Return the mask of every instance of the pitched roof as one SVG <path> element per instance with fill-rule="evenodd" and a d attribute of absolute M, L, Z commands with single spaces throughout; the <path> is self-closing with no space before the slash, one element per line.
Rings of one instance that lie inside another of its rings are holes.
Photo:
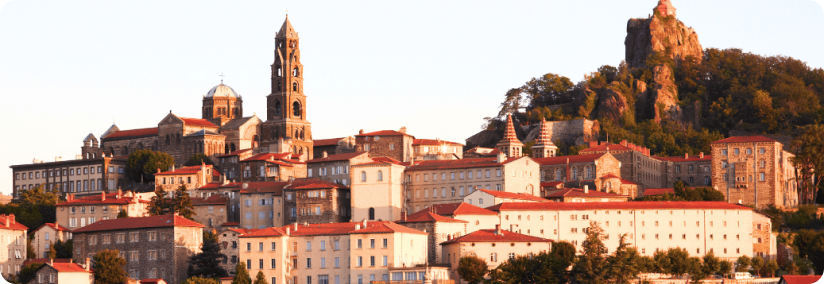
<path fill-rule="evenodd" d="M 241 224 L 238 222 L 226 222 L 220 225 L 223 227 L 236 226 L 238 226 Z"/>
<path fill-rule="evenodd" d="M 658 157 L 657 158 L 661 160 L 664 160 L 674 162 L 683 162 L 704 161 L 711 161 L 711 155 L 704 155 L 702 159 L 700 156 L 687 156 L 686 158 L 683 156 Z"/>
<path fill-rule="evenodd" d="M 324 180 L 315 179 L 311 178 L 299 178 L 293 180 L 287 189 L 316 189 L 335 188 L 348 189 L 348 187 L 343 185 Z"/>
<path fill-rule="evenodd" d="M 313 147 L 332 146 L 336 146 L 339 141 L 345 138 L 341 137 L 339 138 L 323 139 L 319 139 L 313 140 Z"/>
<path fill-rule="evenodd" d="M 292 160 L 292 153 L 261 153 L 242 160 L 239 162 L 261 161 L 265 161 L 267 162 L 291 166 L 291 164 L 286 164 L 279 161 L 285 161 L 289 163 L 300 163 L 300 164 L 304 163 L 297 160 Z"/>
<path fill-rule="evenodd" d="M 448 216 L 463 215 L 497 215 L 497 213 L 474 205 L 463 202 L 458 203 L 454 203 L 440 204 L 433 205 L 436 214 Z M 423 210 L 427 210 L 426 208 Z"/>
<path fill-rule="evenodd" d="M 599 145 L 595 146 L 579 151 L 579 153 L 586 154 L 599 152 L 601 153 L 605 153 L 608 149 L 610 152 L 615 151 L 629 151 L 634 149 L 618 144 L 604 143 Z"/>
<path fill-rule="evenodd" d="M 487 148 L 478 146 L 468 150 L 464 153 L 472 153 L 480 155 L 495 156 L 496 156 L 499 151 L 497 149 L 493 148 Z"/>
<path fill-rule="evenodd" d="M 463 146 L 463 144 L 458 143 L 454 142 L 437 139 L 415 139 L 414 138 L 412 146 L 437 146 L 446 145 L 459 146 Z"/>
<path fill-rule="evenodd" d="M 478 190 L 498 198 L 516 199 L 521 200 L 527 200 L 541 202 L 548 202 L 548 200 L 540 197 L 527 194 L 501 191 L 496 191 L 484 189 L 480 189 Z"/>
<path fill-rule="evenodd" d="M 228 228 L 227 230 L 235 232 L 241 234 L 245 234 L 257 231 L 262 229 L 254 229 L 236 228 Z"/>
<path fill-rule="evenodd" d="M 423 210 L 408 216 L 405 221 L 397 221 L 400 223 L 407 223 L 430 222 L 438 222 L 461 223 L 468 223 L 467 221 L 461 220 L 456 219 L 436 214 L 430 211 L 428 207 Z"/>
<path fill-rule="evenodd" d="M 376 157 L 371 159 L 374 161 L 369 163 L 363 163 L 366 164 L 394 164 L 407 166 L 410 164 L 408 163 L 404 163 L 389 157 Z"/>
<path fill-rule="evenodd" d="M 249 149 L 244 149 L 235 151 L 225 154 L 217 156 L 217 157 L 221 157 L 234 156 L 247 152 L 252 150 L 251 148 Z"/>
<path fill-rule="evenodd" d="M 630 201 L 626 202 L 586 202 L 582 203 L 564 202 L 528 203 L 524 202 L 518 203 L 503 203 L 489 207 L 486 209 L 498 212 L 502 210 L 593 210 L 616 209 L 622 209 L 629 210 L 634 209 L 639 210 L 670 209 L 715 209 L 738 210 L 752 210 L 752 208 L 740 205 L 717 201 L 699 201 L 695 202 L 679 201 Z"/>
<path fill-rule="evenodd" d="M 64 202 L 58 203 L 57 202 L 56 206 L 62 206 L 85 205 L 100 205 L 104 204 L 123 205 L 131 204 L 135 203 L 135 197 L 127 197 L 120 193 L 120 198 L 118 198 L 118 193 L 107 193 L 104 201 L 101 194 L 96 194 Z M 137 198 L 137 202 L 142 203 L 149 203 L 150 201 Z"/>
<path fill-rule="evenodd" d="M 24 266 L 35 263 L 45 264 L 51 261 L 51 259 L 47 258 L 39 258 L 35 259 L 26 259 L 22 264 L 22 266 Z M 68 263 L 72 262 L 72 258 L 57 258 L 52 260 L 55 263 Z"/>
<path fill-rule="evenodd" d="M 534 158 L 535 161 L 541 165 L 557 165 L 566 164 L 568 159 L 570 164 L 583 163 L 591 163 L 607 154 L 605 153 L 597 153 L 593 154 L 585 154 L 566 156 L 562 156 L 539 158 Z"/>
<path fill-rule="evenodd" d="M 286 234 L 285 229 L 280 228 L 276 227 L 270 227 L 266 228 L 253 230 L 243 233 L 238 237 L 245 238 L 264 237 L 268 237 L 285 236 Z M 240 233 L 239 230 L 229 229 Z"/>
<path fill-rule="evenodd" d="M 186 125 L 191 126 L 197 126 L 212 127 L 216 127 L 218 126 L 209 121 L 205 119 L 189 118 L 179 117 Z"/>
<path fill-rule="evenodd" d="M 356 135 L 357 136 L 408 136 L 415 137 L 413 136 L 402 132 L 391 130 L 381 130 L 383 131 L 378 131 L 360 134 Z"/>
<path fill-rule="evenodd" d="M 648 188 L 643 191 L 643 195 L 645 196 L 658 195 L 670 194 L 674 194 L 674 188 Z"/>
<path fill-rule="evenodd" d="M 821 279 L 823 277 L 820 275 L 783 275 L 782 278 L 787 284 L 810 284 L 815 283 Z M 778 282 L 781 283 L 781 281 Z"/>
<path fill-rule="evenodd" d="M 32 233 L 33 233 L 41 229 L 42 228 L 47 226 L 50 227 L 56 231 L 60 232 L 61 231 L 68 231 L 70 232 L 71 230 L 65 227 L 58 224 L 52 223 L 45 223 L 39 227 L 31 232 Z"/>
<path fill-rule="evenodd" d="M 75 230 L 74 233 L 91 232 L 143 228 L 168 227 L 194 227 L 203 228 L 203 225 L 180 216 L 172 215 L 161 215 L 159 216 L 137 217 L 118 219 L 101 220 L 81 228 Z"/>
<path fill-rule="evenodd" d="M 56 262 L 54 263 L 50 263 L 52 264 L 46 263 L 46 264 L 52 267 L 59 272 L 81 272 L 92 273 L 92 271 L 87 271 L 81 266 L 76 263 L 60 263 Z"/>
<path fill-rule="evenodd" d="M 540 184 L 541 188 L 550 187 L 557 188 L 557 186 L 564 183 L 563 181 L 553 181 L 551 182 L 541 182 Z"/>
<path fill-rule="evenodd" d="M 504 135 L 500 143 L 504 141 L 508 141 L 520 143 L 520 140 L 518 140 L 515 130 L 512 118 L 511 113 L 507 114 L 506 130 L 504 131 Z"/>
<path fill-rule="evenodd" d="M 345 161 L 368 153 L 366 152 L 355 152 L 351 153 L 348 153 L 329 155 L 325 158 L 320 158 L 312 159 L 305 162 L 307 163 L 329 162 L 331 161 Z"/>
<path fill-rule="evenodd" d="M 152 128 L 145 128 L 126 130 L 119 130 L 100 138 L 103 139 L 125 138 L 132 137 L 136 137 L 156 135 L 158 134 L 158 130 L 157 126 Z"/>
<path fill-rule="evenodd" d="M 629 196 L 612 193 L 605 192 L 594 190 L 589 190 L 588 193 L 584 193 L 583 189 L 573 188 L 566 188 L 546 195 L 547 198 L 562 197 L 594 197 L 592 198 L 602 197 L 625 198 Z"/>
<path fill-rule="evenodd" d="M 427 233 L 418 230 L 403 226 L 397 224 L 393 222 L 382 222 L 378 221 L 375 225 L 368 225 L 364 228 L 350 232 L 350 234 L 364 234 L 387 233 L 405 233 L 427 235 Z"/>
<path fill-rule="evenodd" d="M 521 234 L 505 230 L 500 230 L 500 234 L 496 234 L 494 229 L 482 229 L 456 238 L 442 243 L 443 244 L 447 244 L 465 242 L 553 242 L 553 240 Z"/>
<path fill-rule="evenodd" d="M 304 225 L 298 224 L 287 225 L 279 228 L 283 231 L 290 230 L 290 235 L 295 236 L 324 235 L 360 234 L 375 233 L 389 233 L 396 232 L 403 233 L 426 234 L 420 231 L 398 225 L 392 222 L 384 221 L 368 221 L 364 228 L 362 222 L 346 222 L 336 223 L 308 224 Z M 294 227 L 297 226 L 297 231 Z"/>
<path fill-rule="evenodd" d="M 763 142 L 779 142 L 775 140 L 764 136 L 756 135 L 751 136 L 735 136 L 711 142 L 711 144 L 730 143 L 742 143 Z"/>
<path fill-rule="evenodd" d="M 289 183 L 287 182 L 246 182 L 242 183 L 231 183 L 225 186 L 230 187 L 240 187 L 239 191 L 241 194 L 248 193 L 272 193 L 277 196 L 282 195 L 283 188 Z"/>
<path fill-rule="evenodd" d="M 180 168 L 178 168 L 172 171 L 166 171 L 154 174 L 157 175 L 175 175 L 192 174 L 196 174 L 200 172 L 201 171 L 201 167 L 202 166 L 199 165 L 195 166 L 191 166 Z M 206 165 L 206 168 L 213 168 L 213 166 L 211 165 Z M 216 172 L 216 169 L 215 171 L 212 172 Z"/>
<path fill-rule="evenodd" d="M 251 116 L 247 117 L 244 117 L 233 119 L 228 122 L 222 126 L 221 125 L 221 129 L 235 129 L 240 127 L 244 124 L 250 120 L 254 118 L 258 118 L 255 116 Z M 258 120 L 260 120 L 259 117 Z"/>
<path fill-rule="evenodd" d="M 192 197 L 191 199 L 192 203 L 193 206 L 214 205 L 226 205 L 229 200 L 229 198 L 221 195 L 212 195 L 212 196 L 205 198 Z"/>
<path fill-rule="evenodd" d="M 430 160 L 417 162 L 408 168 L 407 171 L 424 170 L 447 169 L 471 168 L 482 167 L 487 167 L 498 166 L 509 163 L 513 161 L 528 157 L 516 157 L 508 158 L 502 163 L 497 163 L 497 158 L 493 157 L 487 158 L 470 158 L 455 160 Z"/>

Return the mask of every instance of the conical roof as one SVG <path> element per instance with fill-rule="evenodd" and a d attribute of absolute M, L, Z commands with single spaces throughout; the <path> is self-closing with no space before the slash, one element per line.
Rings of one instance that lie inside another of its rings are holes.
<path fill-rule="evenodd" d="M 277 35 L 279 37 L 293 37 L 297 38 L 298 36 L 297 32 L 294 29 L 289 20 L 287 15 L 285 20 Z"/>
<path fill-rule="evenodd" d="M 505 132 L 502 141 L 519 141 L 516 134 L 511 114 L 507 114 L 507 124 Z"/>
<path fill-rule="evenodd" d="M 541 122 L 538 136 L 535 140 L 535 144 L 533 145 L 554 145 L 554 144 L 551 140 L 552 133 L 551 132 L 549 125 L 545 119 L 544 117 Z"/>

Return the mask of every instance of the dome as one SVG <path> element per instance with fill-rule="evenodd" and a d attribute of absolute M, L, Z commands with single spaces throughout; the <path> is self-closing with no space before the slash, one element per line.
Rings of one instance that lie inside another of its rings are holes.
<path fill-rule="evenodd" d="M 235 97 L 235 98 L 239 97 L 235 91 L 230 87 L 221 83 L 221 84 L 218 85 L 209 90 L 209 91 L 206 96 L 207 98 L 216 97 Z"/>

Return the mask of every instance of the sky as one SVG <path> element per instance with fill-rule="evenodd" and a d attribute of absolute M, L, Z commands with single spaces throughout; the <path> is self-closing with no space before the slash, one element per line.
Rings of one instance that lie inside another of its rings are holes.
<path fill-rule="evenodd" d="M 6 138 L 0 142 L 0 192 L 9 194 L 13 186 L 10 165 L 31 163 L 34 158 L 53 162 L 56 156 L 73 160 L 88 133 L 99 136 L 114 123 L 121 129 L 153 127 L 170 111 L 182 117 L 200 117 L 203 96 L 223 79 L 243 97 L 244 116 L 256 114 L 265 121 L 266 99 L 270 89 L 270 66 L 274 60 L 274 37 L 287 15 L 300 37 L 308 120 L 312 123 L 314 140 L 355 135 L 360 128 L 369 131 L 406 128 L 415 137 L 461 142 L 481 129 L 485 117 L 495 115 L 506 91 L 542 74 L 555 73 L 579 81 L 602 65 L 617 66 L 623 58 L 627 19 L 649 16 L 657 0 L 519 1 L 170 1 L 0 0 L 0 117 Z M 782 55 L 800 59 L 815 68 L 824 68 L 824 0 L 751 1 L 723 0 L 673 0 L 679 20 L 695 29 L 704 48 L 737 48 L 760 55 Z"/>

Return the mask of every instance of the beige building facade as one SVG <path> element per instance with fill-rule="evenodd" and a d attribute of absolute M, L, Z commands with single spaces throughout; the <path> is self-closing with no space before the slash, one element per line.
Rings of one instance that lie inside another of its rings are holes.
<path fill-rule="evenodd" d="M 393 160 L 377 158 L 372 162 L 359 164 L 352 167 L 352 173 L 353 177 L 352 181 L 351 190 L 352 195 L 351 203 L 352 221 L 373 220 L 382 220 L 386 221 L 399 220 L 401 217 L 401 212 L 404 208 L 403 183 L 404 173 L 406 167 Z"/>
<path fill-rule="evenodd" d="M 80 198 L 76 198 L 71 194 L 67 195 L 67 201 L 56 204 L 56 223 L 66 227 L 70 230 L 75 230 L 97 221 L 104 220 L 115 219 L 121 210 L 125 210 L 129 217 L 142 217 L 148 214 L 147 208 L 150 201 L 141 199 L 130 191 L 124 192 L 119 191 L 107 194 L 103 193 Z"/>
<path fill-rule="evenodd" d="M 40 227 L 31 232 L 31 244 L 37 258 L 48 258 L 48 253 L 51 247 L 59 241 L 64 243 L 72 238 L 72 234 L 69 229 L 56 223 L 45 223 Z"/>
<path fill-rule="evenodd" d="M 229 198 L 221 195 L 212 195 L 214 196 L 203 198 L 196 197 L 191 198 L 193 207 L 195 214 L 192 218 L 195 222 L 199 223 L 205 226 L 204 230 L 209 231 L 215 230 L 219 232 L 223 230 L 222 224 L 228 222 L 228 208 Z"/>
<path fill-rule="evenodd" d="M 23 263 L 27 257 L 27 234 L 28 228 L 21 224 L 15 221 L 15 214 L 3 215 L 0 215 L 0 274 L 6 279 L 11 279 L 10 277 L 19 273 Z"/>
<path fill-rule="evenodd" d="M 307 161 L 307 177 L 333 182 L 348 186 L 352 184 L 352 175 L 350 172 L 350 167 L 364 163 L 368 163 L 373 161 L 367 152 L 359 152 L 328 155 L 323 152 L 321 157 Z"/>
<path fill-rule="evenodd" d="M 44 162 L 36 160 L 31 164 L 15 165 L 11 166 L 13 173 L 13 197 L 17 199 L 21 190 L 27 190 L 42 185 L 49 190 L 57 190 L 64 194 L 73 193 L 80 196 L 98 194 L 104 191 L 113 191 L 125 185 L 125 172 L 126 158 L 100 157 L 96 158 L 71 160 L 63 160 L 59 157 L 53 162 Z"/>

